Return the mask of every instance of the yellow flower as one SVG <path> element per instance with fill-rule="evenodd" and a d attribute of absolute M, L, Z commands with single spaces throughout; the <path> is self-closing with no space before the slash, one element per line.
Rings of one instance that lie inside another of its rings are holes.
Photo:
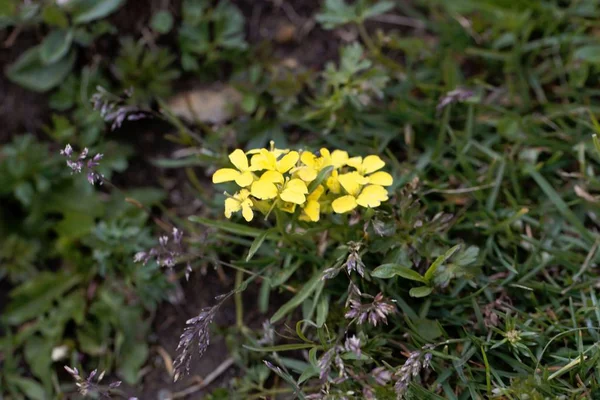
<path fill-rule="evenodd" d="M 251 194 L 255 197 L 262 200 L 267 200 L 276 198 L 278 195 L 283 201 L 296 204 L 303 204 L 306 200 L 305 195 L 309 193 L 306 185 L 301 179 L 293 179 L 284 181 L 283 176 L 277 171 L 266 171 L 261 177 L 261 178 L 253 183 L 251 189 Z"/>
<path fill-rule="evenodd" d="M 237 169 L 227 168 L 218 169 L 212 176 L 213 183 L 220 183 L 234 181 L 241 187 L 249 186 L 254 181 L 254 177 L 249 167 L 246 155 L 242 150 L 238 149 L 229 155 L 229 158 L 232 163 Z"/>
<path fill-rule="evenodd" d="M 298 176 L 307 183 L 314 180 L 322 169 L 330 165 L 337 169 L 345 165 L 345 164 L 348 159 L 348 153 L 340 150 L 336 150 L 331 153 L 325 148 L 320 148 L 320 158 L 308 151 L 303 152 L 300 159 L 304 165 L 297 170 Z"/>
<path fill-rule="evenodd" d="M 320 219 L 320 204 L 318 200 L 324 192 L 325 188 L 320 184 L 313 192 L 308 195 L 306 203 L 303 207 L 303 211 L 299 218 L 300 220 L 316 222 Z"/>
<path fill-rule="evenodd" d="M 308 190 L 306 184 L 302 180 L 298 179 L 291 179 L 285 183 L 280 194 L 280 197 L 283 201 L 296 204 L 301 204 L 305 203 L 306 199 L 306 194 L 308 194 Z"/>
<path fill-rule="evenodd" d="M 251 161 L 251 169 L 254 171 L 264 170 L 271 171 L 276 171 L 282 174 L 288 172 L 291 168 L 295 166 L 299 158 L 298 152 L 294 151 L 289 152 L 282 157 L 278 159 L 278 154 L 274 151 L 269 151 L 265 149 L 260 149 L 259 153 L 252 156 Z"/>
<path fill-rule="evenodd" d="M 356 169 L 356 172 L 362 176 L 368 178 L 368 183 L 383 186 L 390 186 L 393 182 L 393 178 L 389 173 L 381 171 L 375 172 L 384 167 L 385 163 L 379 156 L 371 155 L 364 158 L 360 157 L 356 157 L 350 158 L 347 162 L 348 165 Z"/>
<path fill-rule="evenodd" d="M 387 191 L 383 186 L 374 184 L 369 184 L 369 178 L 362 176 L 359 172 L 355 171 L 350 173 L 344 174 L 339 176 L 339 182 L 344 189 L 348 194 L 335 199 L 332 203 L 333 210 L 337 213 L 345 213 L 354 209 L 359 205 L 366 208 L 371 208 L 378 207 L 382 201 L 388 200 L 388 195 Z"/>
<path fill-rule="evenodd" d="M 253 202 L 249 197 L 250 193 L 247 189 L 243 189 L 237 193 L 233 196 L 226 199 L 225 202 L 225 216 L 229 219 L 233 213 L 237 212 L 241 210 L 243 216 L 246 221 L 250 222 L 253 218 L 253 212 L 252 208 Z"/>
<path fill-rule="evenodd" d="M 252 183 L 251 190 L 252 195 L 257 198 L 263 200 L 268 200 L 277 197 L 278 193 L 278 189 L 276 184 L 282 184 L 284 181 L 282 174 L 276 171 L 266 171 L 258 180 Z"/>

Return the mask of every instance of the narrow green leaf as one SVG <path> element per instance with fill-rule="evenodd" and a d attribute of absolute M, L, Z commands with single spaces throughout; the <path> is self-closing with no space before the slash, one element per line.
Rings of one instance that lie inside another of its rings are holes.
<path fill-rule="evenodd" d="M 431 265 L 426 272 L 424 276 L 425 280 L 428 282 L 431 280 L 439 266 L 446 262 L 451 256 L 461 248 L 460 243 L 447 251 L 442 255 L 438 257 Z"/>
<path fill-rule="evenodd" d="M 329 311 L 329 296 L 326 295 L 321 297 L 319 301 L 317 306 L 316 323 L 317 327 L 322 327 L 326 321 Z"/>
<path fill-rule="evenodd" d="M 315 179 L 315 180 L 312 181 L 308 187 L 308 192 L 311 193 L 326 179 L 327 179 L 333 170 L 333 166 L 327 166 L 320 171 Z"/>
<path fill-rule="evenodd" d="M 301 290 L 291 299 L 280 308 L 270 319 L 271 323 L 275 323 L 289 313 L 294 309 L 305 301 L 313 292 L 317 290 L 319 286 L 324 284 L 321 278 L 322 274 L 322 271 L 317 271 L 309 281 L 305 283 Z"/>
<path fill-rule="evenodd" d="M 315 344 L 307 343 L 297 343 L 295 344 L 288 344 L 272 346 L 262 347 L 256 347 L 247 345 L 243 345 L 243 347 L 251 351 L 260 352 L 272 352 L 289 351 L 306 349 L 316 347 L 321 347 Z"/>
<path fill-rule="evenodd" d="M 582 236 L 590 242 L 594 242 L 595 241 L 593 236 L 576 215 L 570 209 L 561 197 L 542 175 L 535 169 L 533 165 L 526 166 L 526 171 L 534 180 L 558 210 L 573 226 Z"/>
<path fill-rule="evenodd" d="M 548 377 L 548 381 L 549 381 L 563 374 L 576 366 L 589 357 L 587 356 L 581 356 L 574 359 L 570 362 L 558 370 L 553 373 Z"/>
<path fill-rule="evenodd" d="M 265 230 L 262 234 L 255 238 L 255 239 L 250 247 L 248 254 L 246 258 L 246 262 L 250 261 L 254 255 L 259 249 L 267 237 L 271 234 L 275 233 L 276 231 L 275 229 L 271 229 L 269 230 Z"/>
<path fill-rule="evenodd" d="M 212 220 L 207 218 L 196 216 L 190 216 L 189 219 L 192 222 L 200 223 L 200 224 L 228 232 L 238 234 L 244 236 L 257 237 L 263 234 L 264 230 L 251 227 L 246 225 L 234 223 L 233 222 L 218 220 Z M 272 238 L 277 241 L 277 236 L 273 235 Z"/>
<path fill-rule="evenodd" d="M 425 278 L 415 271 L 405 266 L 398 264 L 391 263 L 389 264 L 383 264 L 376 268 L 371 274 L 374 277 L 378 278 L 387 279 L 391 278 L 395 276 L 400 276 L 404 278 L 424 283 L 426 283 Z"/>

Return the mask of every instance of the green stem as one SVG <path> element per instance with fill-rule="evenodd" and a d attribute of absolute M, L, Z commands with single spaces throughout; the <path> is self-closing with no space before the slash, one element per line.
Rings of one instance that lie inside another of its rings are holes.
<path fill-rule="evenodd" d="M 236 290 L 234 295 L 236 312 L 236 324 L 239 329 L 242 330 L 244 325 L 243 320 L 243 313 L 242 290 Z M 237 269 L 235 277 L 235 285 L 236 289 L 240 287 L 242 283 L 244 272 Z"/>

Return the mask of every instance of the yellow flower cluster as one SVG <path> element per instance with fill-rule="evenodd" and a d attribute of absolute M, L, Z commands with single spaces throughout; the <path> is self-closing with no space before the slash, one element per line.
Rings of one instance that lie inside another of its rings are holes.
<path fill-rule="evenodd" d="M 389 198 L 386 186 L 393 184 L 393 178 L 388 172 L 379 171 L 386 165 L 379 156 L 355 157 L 350 158 L 347 152 L 339 150 L 331 152 L 323 147 L 317 155 L 307 151 L 300 152 L 275 148 L 272 141 L 270 149 L 256 149 L 245 152 L 239 149 L 232 152 L 228 157 L 235 168 L 223 168 L 216 171 L 212 177 L 213 183 L 234 182 L 241 187 L 239 191 L 225 200 L 225 217 L 230 218 L 232 214 L 241 211 L 246 221 L 252 221 L 255 209 L 266 215 L 275 207 L 289 213 L 294 213 L 300 207 L 300 220 L 316 222 L 323 213 L 346 213 L 360 206 L 367 208 L 377 207 Z M 322 170 L 331 166 L 331 173 L 317 185 L 311 184 L 319 175 Z M 311 186 L 315 187 L 309 192 Z"/>

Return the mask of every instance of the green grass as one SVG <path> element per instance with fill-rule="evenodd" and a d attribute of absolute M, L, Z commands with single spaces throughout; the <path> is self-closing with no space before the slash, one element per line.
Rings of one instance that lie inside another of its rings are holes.
<path fill-rule="evenodd" d="M 195 270 L 207 267 L 222 268 L 236 285 L 222 300 L 235 303 L 235 325 L 211 331 L 225 338 L 240 373 L 227 389 L 215 389 L 211 398 L 262 398 L 277 394 L 294 399 L 327 392 L 327 398 L 366 398 L 370 390 L 379 398 L 441 399 L 600 399 L 600 317 L 598 265 L 600 193 L 600 150 L 595 147 L 591 135 L 598 133 L 600 58 L 600 4 L 594 1 L 506 0 L 401 1 L 397 3 L 361 1 L 351 5 L 329 0 L 314 18 L 321 28 L 355 31 L 355 39 L 341 46 L 338 59 L 316 72 L 277 64 L 263 47 L 243 41 L 241 23 L 223 20 L 229 5 L 209 9 L 203 18 L 183 18 L 187 34 L 214 29 L 214 44 L 194 47 L 187 41 L 173 52 L 179 59 L 165 61 L 170 76 L 158 79 L 157 67 L 145 65 L 142 98 L 157 100 L 161 110 L 153 114 L 174 126 L 167 138 L 189 152 L 177 159 L 153 160 L 158 167 L 184 169 L 184 189 L 203 203 L 197 215 L 162 207 L 165 217 L 186 231 L 187 254 Z M 235 148 L 267 147 L 270 139 L 281 149 L 343 149 L 352 155 L 380 154 L 394 178 L 389 201 L 378 208 L 345 215 L 324 214 L 318 223 L 306 223 L 275 208 L 266 219 L 258 212 L 250 224 L 237 215 L 228 222 L 223 215 L 224 191 L 235 194 L 235 184 L 213 185 L 208 181 L 216 168 L 229 167 L 227 156 Z M 171 91 L 171 80 L 181 72 L 207 82 L 225 79 L 241 93 L 240 113 L 222 125 L 182 122 L 159 97 Z M 397 310 L 376 326 L 345 317 L 359 289 L 363 306 L 379 293 Z M 457 88 L 472 90 L 472 95 L 437 110 L 439 100 Z M 343 346 L 354 335 L 361 340 L 361 356 Z M 135 70 L 123 57 L 120 66 L 135 78 L 123 81 L 136 86 Z M 384 383 L 373 380 L 375 367 L 390 372 Z M 405 370 L 431 356 L 431 366 L 416 365 L 414 377 Z M 332 279 L 320 279 L 331 268 L 340 272 Z M 252 328 L 256 319 L 267 322 L 262 329 Z M 365 275 L 349 267 L 364 264 Z M 19 371 L 20 359 L 17 355 L 12 369 Z M 109 368 L 119 369 L 118 363 L 106 362 Z"/>

